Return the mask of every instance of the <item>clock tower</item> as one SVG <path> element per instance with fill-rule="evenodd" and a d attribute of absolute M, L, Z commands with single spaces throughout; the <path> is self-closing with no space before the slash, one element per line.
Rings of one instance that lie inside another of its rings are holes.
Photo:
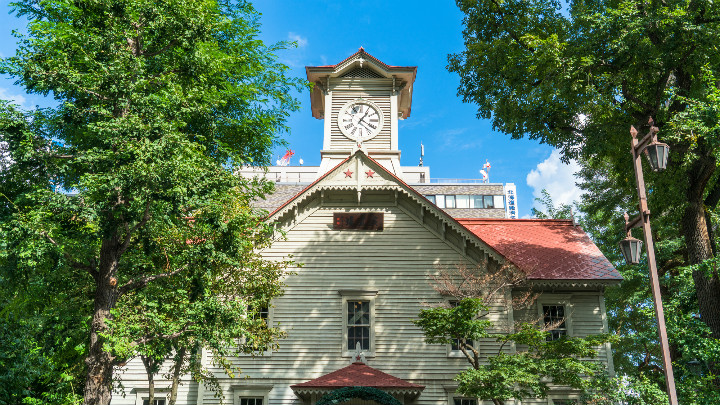
<path fill-rule="evenodd" d="M 402 176 L 403 172 L 400 166 L 400 151 L 398 147 L 398 120 L 410 117 L 413 84 L 416 76 L 417 67 L 389 66 L 369 54 L 361 47 L 356 53 L 336 65 L 306 67 L 307 77 L 314 85 L 311 95 L 312 114 L 315 118 L 324 120 L 324 138 L 319 173 L 325 173 L 346 158 L 359 149 L 378 162 L 395 175 Z"/>

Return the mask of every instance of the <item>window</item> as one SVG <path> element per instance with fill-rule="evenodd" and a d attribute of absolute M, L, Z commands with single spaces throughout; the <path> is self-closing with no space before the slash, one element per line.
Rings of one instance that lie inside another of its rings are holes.
<path fill-rule="evenodd" d="M 499 208 L 502 209 L 505 207 L 505 197 L 501 195 L 479 195 L 459 194 L 457 195 L 426 195 L 426 198 L 435 204 L 440 208 L 464 208 L 487 209 Z"/>
<path fill-rule="evenodd" d="M 454 397 L 453 400 L 453 405 L 477 405 L 477 399 L 473 398 L 468 398 Z"/>
<path fill-rule="evenodd" d="M 454 195 L 446 195 L 445 198 L 445 204 L 446 208 L 456 208 L 456 196 Z"/>
<path fill-rule="evenodd" d="M 270 326 L 269 322 L 270 316 L 270 310 L 269 305 L 266 304 L 259 307 L 258 310 L 253 313 L 253 319 L 261 319 L 265 321 L 268 326 Z M 254 310 L 252 306 L 249 304 L 247 308 L 248 312 L 253 312 Z"/>
<path fill-rule="evenodd" d="M 547 339 L 549 341 L 557 340 L 566 335 L 568 331 L 566 319 L 565 305 L 542 305 L 543 319 L 544 324 L 550 334 Z"/>
<path fill-rule="evenodd" d="M 149 388 L 135 388 L 135 398 L 132 404 L 135 405 L 151 405 L 149 399 Z M 167 405 L 167 397 L 169 390 L 165 388 L 156 388 L 152 405 Z"/>
<path fill-rule="evenodd" d="M 468 195 L 457 195 L 456 198 L 456 208 L 470 208 L 470 196 Z"/>
<path fill-rule="evenodd" d="M 374 304 L 377 291 L 361 290 L 338 290 L 339 293 L 342 297 L 343 325 L 342 348 L 343 356 L 348 357 L 352 357 L 355 353 L 357 345 L 360 344 L 361 349 L 366 357 L 373 357 L 375 349 L 375 311 Z"/>
<path fill-rule="evenodd" d="M 268 400 L 269 392 L 273 389 L 273 385 L 231 385 L 233 392 L 232 396 L 233 400 L 230 405 L 263 405 L 268 404 Z"/>
<path fill-rule="evenodd" d="M 240 397 L 240 405 L 263 405 L 263 397 Z"/>
<path fill-rule="evenodd" d="M 359 342 L 362 350 L 370 350 L 370 331 L 371 327 L 370 322 L 370 301 L 364 300 L 347 300 L 347 346 L 349 350 L 356 347 Z"/>
<path fill-rule="evenodd" d="M 454 357 L 456 357 L 452 355 L 455 354 L 457 357 L 457 353 L 451 353 L 453 352 L 460 352 L 460 340 L 459 338 L 457 339 L 453 339 L 452 343 L 450 345 L 450 351 L 449 356 Z M 459 303 L 459 301 L 453 300 L 452 300 L 448 302 L 450 307 L 452 308 L 456 307 Z M 470 345 L 473 342 L 469 342 Z M 464 356 L 464 354 L 461 355 Z"/>

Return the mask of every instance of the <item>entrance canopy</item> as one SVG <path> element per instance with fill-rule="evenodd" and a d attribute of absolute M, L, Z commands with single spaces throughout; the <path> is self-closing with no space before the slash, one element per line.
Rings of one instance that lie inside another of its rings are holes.
<path fill-rule="evenodd" d="M 413 398 L 417 397 L 425 388 L 423 385 L 414 384 L 401 379 L 368 366 L 361 362 L 354 362 L 348 366 L 317 378 L 303 383 L 292 385 L 291 388 L 299 397 L 304 398 L 312 394 L 323 394 L 336 389 L 344 387 L 367 387 L 376 388 L 394 395 L 400 394 L 406 397 Z"/>

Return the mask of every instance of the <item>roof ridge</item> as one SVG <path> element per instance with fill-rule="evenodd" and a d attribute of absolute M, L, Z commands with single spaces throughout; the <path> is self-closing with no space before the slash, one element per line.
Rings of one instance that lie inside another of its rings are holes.
<path fill-rule="evenodd" d="M 564 226 L 576 226 L 571 219 L 551 219 L 529 218 L 516 219 L 500 218 L 457 218 L 457 222 L 479 223 L 483 222 L 494 223 L 531 224 L 543 225 L 554 224 Z"/>

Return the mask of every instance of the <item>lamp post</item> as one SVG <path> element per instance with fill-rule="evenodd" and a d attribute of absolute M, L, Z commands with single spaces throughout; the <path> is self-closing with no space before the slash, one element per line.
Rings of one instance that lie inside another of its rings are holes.
<path fill-rule="evenodd" d="M 649 121 L 650 131 L 639 141 L 637 137 L 638 133 L 634 126 L 631 126 L 632 141 L 631 145 L 639 203 L 639 215 L 632 219 L 625 212 L 625 229 L 628 236 L 619 244 L 627 262 L 633 264 L 639 263 L 639 258 L 643 242 L 632 237 L 631 230 L 637 227 L 642 227 L 644 232 L 651 286 L 654 302 L 657 321 L 668 396 L 670 405 L 678 405 L 674 376 L 672 366 L 662 303 L 653 242 L 650 224 L 650 212 L 648 208 L 642 167 L 640 155 L 645 152 L 648 157 L 649 163 L 654 171 L 662 171 L 666 167 L 669 149 L 668 145 L 657 141 L 658 127 L 654 126 L 654 122 L 651 117 Z"/>

